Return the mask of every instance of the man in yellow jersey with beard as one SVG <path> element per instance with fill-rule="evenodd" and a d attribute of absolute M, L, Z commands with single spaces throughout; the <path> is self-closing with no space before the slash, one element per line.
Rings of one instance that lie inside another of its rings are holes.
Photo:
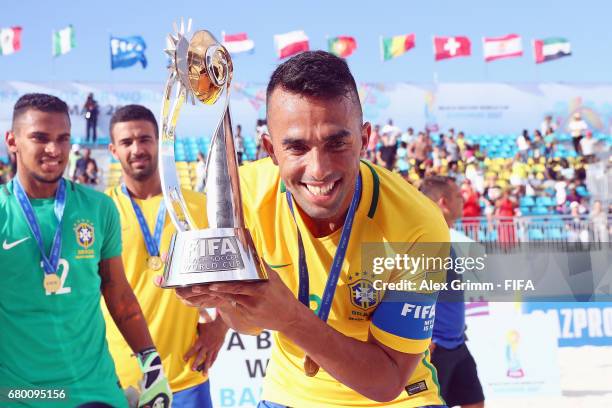
<path fill-rule="evenodd" d="M 274 344 L 264 383 L 261 407 L 425 407 L 444 407 L 428 352 L 435 314 L 435 291 L 403 290 L 400 285 L 429 278 L 444 282 L 444 267 L 413 269 L 392 266 L 380 272 L 362 262 L 363 243 L 400 243 L 414 257 L 413 248 L 422 244 L 428 256 L 448 257 L 449 232 L 441 212 L 431 201 L 397 175 L 360 159 L 368 144 L 372 125 L 363 121 L 356 83 L 344 60 L 322 51 L 301 53 L 280 65 L 273 73 L 267 88 L 267 116 L 269 132 L 262 140 L 271 157 L 242 167 L 240 177 L 246 223 L 252 235 L 259 254 L 267 264 L 269 281 L 256 283 L 220 283 L 175 289 L 177 293 L 188 305 L 215 307 L 230 326 L 244 333 L 255 333 L 260 329 L 274 330 Z M 397 284 L 399 289 L 386 286 L 387 290 L 376 289 L 387 284 Z"/>
<path fill-rule="evenodd" d="M 119 160 L 122 167 L 123 183 L 106 191 L 119 210 L 124 245 L 122 256 L 128 280 L 138 300 L 162 359 L 162 363 L 174 394 L 173 407 L 212 407 L 207 373 L 223 343 L 227 327 L 220 318 L 208 323 L 199 323 L 198 309 L 186 307 L 169 291 L 161 290 L 155 286 L 152 277 L 164 270 L 160 254 L 167 251 L 174 228 L 166 213 L 158 170 L 158 125 L 151 111 L 141 105 L 127 105 L 117 110 L 111 119 L 110 126 L 111 144 L 109 148 L 115 159 Z M 105 314 L 108 330 L 107 336 L 110 350 L 116 365 L 118 375 L 123 387 L 137 386 L 139 367 L 109 316 Z M 203 194 L 184 190 L 183 195 L 198 227 L 206 227 L 206 208 Z"/>

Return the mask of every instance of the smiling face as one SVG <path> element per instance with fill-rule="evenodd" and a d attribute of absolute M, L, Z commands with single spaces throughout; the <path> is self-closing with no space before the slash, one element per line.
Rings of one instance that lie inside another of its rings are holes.
<path fill-rule="evenodd" d="M 355 100 L 356 96 L 342 96 L 331 99 L 315 98 L 289 92 L 278 86 L 272 93 L 268 101 L 268 121 L 269 135 L 264 135 L 264 144 L 274 163 L 279 166 L 280 176 L 302 211 L 314 222 L 340 223 L 350 204 L 359 170 L 359 161 L 366 148 L 371 129 L 370 123 L 362 123 L 359 102 Z"/>
<path fill-rule="evenodd" d="M 124 177 L 133 179 L 137 181 L 143 181 L 148 179 L 157 172 L 158 160 L 158 147 L 156 133 L 154 125 L 150 122 L 145 120 L 131 120 L 133 121 L 119 122 L 114 124 L 111 130 L 112 134 L 112 142 L 110 146 L 111 153 L 121 164 L 124 173 Z"/>
<path fill-rule="evenodd" d="M 9 151 L 16 154 L 18 172 L 27 179 L 32 179 L 38 182 L 52 184 L 56 183 L 62 176 L 67 163 L 70 150 L 70 119 L 65 113 L 51 112 L 45 112 L 34 109 L 28 109 L 17 117 L 13 124 L 13 130 L 7 134 L 6 140 Z"/>

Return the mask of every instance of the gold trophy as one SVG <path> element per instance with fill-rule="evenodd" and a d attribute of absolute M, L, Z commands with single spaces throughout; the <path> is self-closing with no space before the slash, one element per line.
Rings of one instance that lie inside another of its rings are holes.
<path fill-rule="evenodd" d="M 166 207 L 177 232 L 173 235 L 164 272 L 164 284 L 165 288 L 229 281 L 252 281 L 267 280 L 267 275 L 255 249 L 251 235 L 245 227 L 239 183 L 238 167 L 229 108 L 230 85 L 233 69 L 231 58 L 228 52 L 209 31 L 203 30 L 194 33 L 191 40 L 186 39 L 191 30 L 191 19 L 186 28 L 182 20 L 179 28 L 174 24 L 175 33 L 168 36 L 166 53 L 171 57 L 170 71 L 163 98 L 159 141 L 161 182 Z M 197 230 L 189 213 L 180 189 L 176 167 L 174 150 L 176 126 L 180 110 L 186 99 L 196 105 L 196 99 L 207 105 L 213 105 L 223 93 L 225 97 L 223 113 L 212 139 L 206 165 L 206 185 L 208 229 Z M 176 89 L 173 100 L 171 95 L 176 85 Z"/>

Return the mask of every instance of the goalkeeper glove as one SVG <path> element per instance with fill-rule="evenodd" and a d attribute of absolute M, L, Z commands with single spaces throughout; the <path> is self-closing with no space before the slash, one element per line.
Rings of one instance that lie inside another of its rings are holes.
<path fill-rule="evenodd" d="M 167 379 L 164 374 L 161 359 L 158 353 L 154 348 L 150 348 L 137 353 L 137 357 L 140 368 L 143 374 L 143 378 L 140 383 L 140 396 L 138 404 L 139 408 L 170 408 L 172 401 L 172 393 Z"/>

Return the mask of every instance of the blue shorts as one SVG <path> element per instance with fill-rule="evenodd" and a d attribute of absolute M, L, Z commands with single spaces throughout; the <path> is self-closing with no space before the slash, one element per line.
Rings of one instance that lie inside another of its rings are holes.
<path fill-rule="evenodd" d="M 174 393 L 172 405 L 173 408 L 213 408 L 210 392 L 210 384 L 208 380 L 206 382 L 190 388 Z"/>
<path fill-rule="evenodd" d="M 278 404 L 268 401 L 263 400 L 258 403 L 257 408 L 290 408 L 283 405 Z M 431 406 L 427 406 L 417 407 L 420 408 L 449 408 L 445 405 L 429 405 Z"/>

